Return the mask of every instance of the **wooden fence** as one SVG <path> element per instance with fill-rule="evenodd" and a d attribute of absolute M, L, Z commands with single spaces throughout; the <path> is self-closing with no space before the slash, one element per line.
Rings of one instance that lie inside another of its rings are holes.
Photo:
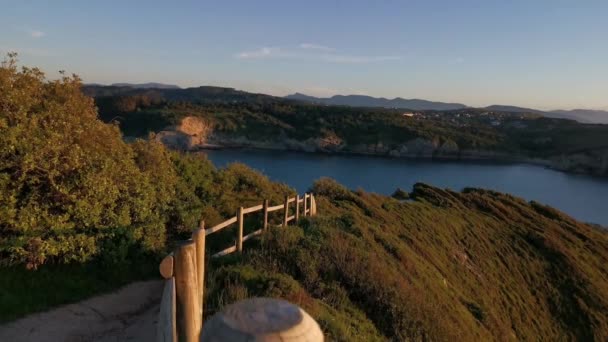
<path fill-rule="evenodd" d="M 298 196 L 291 198 L 287 196 L 282 204 L 270 206 L 268 200 L 264 200 L 262 204 L 247 208 L 239 207 L 235 216 L 210 228 L 205 229 L 203 220 L 193 233 L 191 239 L 180 244 L 175 251 L 163 259 L 159 267 L 161 275 L 166 279 L 162 296 L 157 331 L 157 341 L 168 342 L 183 341 L 198 342 L 202 327 L 205 269 L 205 237 L 235 224 L 238 228 L 234 245 L 210 256 L 214 258 L 242 251 L 244 242 L 267 231 L 269 223 L 269 212 L 282 211 L 282 218 L 280 227 L 287 227 L 289 222 L 299 220 L 300 216 L 316 216 L 316 203 L 313 194 L 304 194 L 303 198 Z M 244 215 L 263 211 L 263 221 L 260 228 L 244 236 Z M 289 215 L 293 202 L 295 208 L 294 215 Z"/>

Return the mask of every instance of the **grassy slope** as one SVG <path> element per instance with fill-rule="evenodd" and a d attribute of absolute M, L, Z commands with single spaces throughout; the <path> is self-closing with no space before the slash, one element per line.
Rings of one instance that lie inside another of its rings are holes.
<path fill-rule="evenodd" d="M 608 335 L 608 234 L 594 227 L 580 223 L 550 208 L 502 194 L 480 190 L 470 190 L 459 194 L 418 184 L 413 193 L 415 201 L 403 202 L 381 195 L 349 191 L 328 180 L 315 185 L 321 215 L 285 231 L 275 230 L 253 248 L 250 244 L 243 255 L 214 261 L 210 268 L 207 298 L 207 314 L 211 314 L 225 303 L 248 296 L 281 296 L 300 304 L 316 317 L 330 337 L 337 340 L 427 339 L 436 340 L 559 340 L 606 340 Z"/>

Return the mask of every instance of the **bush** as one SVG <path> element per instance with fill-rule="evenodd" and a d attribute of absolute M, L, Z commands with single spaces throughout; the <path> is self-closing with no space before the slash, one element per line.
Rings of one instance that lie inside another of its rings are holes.
<path fill-rule="evenodd" d="M 400 188 L 397 188 L 391 197 L 392 197 L 398 200 L 405 200 L 409 199 L 409 194 L 405 191 Z"/>
<path fill-rule="evenodd" d="M 47 81 L 43 72 L 35 68 L 17 68 L 15 54 L 10 54 L 0 68 L 0 265 L 24 264 L 31 269 L 45 263 L 83 263 L 103 254 L 102 262 L 120 262 L 132 257 L 134 253 L 160 252 L 165 249 L 167 236 L 180 239 L 188 236 L 202 217 L 209 225 L 233 215 L 237 207 L 260 203 L 265 198 L 275 203 L 281 202 L 286 194 L 295 193 L 289 186 L 272 182 L 266 177 L 242 164 L 234 164 L 219 172 L 204 156 L 169 151 L 153 139 L 125 143 L 117 126 L 99 121 L 93 100 L 81 92 L 82 84 L 77 76 L 63 76 L 57 81 Z"/>
<path fill-rule="evenodd" d="M 116 229 L 131 227 L 135 241 L 145 250 L 156 251 L 164 246 L 164 216 L 168 210 L 177 176 L 171 167 L 167 152 L 161 146 L 141 141 L 130 146 L 124 142 L 117 127 L 98 121 L 93 101 L 81 93 L 81 82 L 77 76 L 62 76 L 59 80 L 47 81 L 43 72 L 35 68 L 17 69 L 15 55 L 9 55 L 0 68 L 0 264 L 25 263 L 30 269 L 48 261 L 67 262 L 88 260 L 101 252 L 102 241 Z"/>
<path fill-rule="evenodd" d="M 331 178 L 323 177 L 313 183 L 312 192 L 320 196 L 325 196 L 332 199 L 339 200 L 345 200 L 353 197 L 351 191 L 347 188 Z"/>

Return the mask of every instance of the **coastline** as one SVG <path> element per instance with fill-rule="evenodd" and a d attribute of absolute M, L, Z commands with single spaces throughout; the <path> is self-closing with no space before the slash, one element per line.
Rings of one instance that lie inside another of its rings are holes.
<path fill-rule="evenodd" d="M 298 140 L 282 136 L 272 140 L 259 140 L 251 139 L 245 136 L 235 136 L 213 132 L 210 126 L 195 118 L 185 118 L 179 126 L 171 127 L 155 134 L 154 139 L 175 150 L 190 151 L 232 149 L 250 149 L 312 153 L 331 155 L 373 156 L 385 158 L 391 158 L 415 160 L 474 161 L 535 165 L 574 174 L 582 174 L 600 177 L 608 177 L 608 149 L 588 151 L 574 151 L 539 157 L 533 157 L 518 153 L 490 150 L 460 148 L 457 144 L 448 142 L 440 143 L 436 141 L 422 138 L 415 138 L 397 145 L 386 145 L 381 142 L 365 143 L 347 143 L 338 137 L 310 138 L 303 140 Z"/>
<path fill-rule="evenodd" d="M 467 188 L 489 189 L 551 206 L 583 221 L 593 223 L 605 228 L 608 221 L 603 210 L 603 201 L 608 183 L 608 177 L 563 172 L 534 163 L 525 163 L 526 160 L 485 159 L 423 158 L 398 158 L 372 154 L 366 154 L 315 152 L 281 149 L 266 149 L 251 147 L 229 147 L 218 150 L 216 145 L 211 149 L 198 149 L 194 154 L 210 160 L 221 170 L 233 163 L 242 163 L 252 168 L 259 170 L 276 181 L 285 182 L 299 191 L 306 191 L 314 181 L 322 177 L 333 178 L 350 189 L 361 189 L 386 195 L 392 194 L 397 186 L 407 191 L 414 183 L 421 182 L 458 191 Z"/>
<path fill-rule="evenodd" d="M 188 149 L 187 152 L 203 152 L 207 150 L 241 150 L 245 151 L 249 150 L 260 151 L 277 151 L 331 156 L 335 155 L 340 156 L 361 156 L 388 159 L 396 159 L 418 161 L 429 161 L 473 163 L 477 162 L 503 164 L 516 164 L 537 166 L 570 174 L 583 175 L 605 179 L 607 175 L 584 172 L 580 170 L 571 170 L 558 167 L 555 163 L 548 159 L 534 158 L 510 154 L 498 153 L 486 154 L 485 156 L 470 154 L 469 153 L 454 155 L 437 154 L 425 155 L 417 155 L 413 154 L 396 156 L 384 153 L 364 152 L 360 151 L 342 150 L 331 151 L 329 150 L 310 150 L 294 148 L 290 148 L 274 145 L 223 144 L 225 145 L 214 143 L 199 144 L 194 149 Z"/>

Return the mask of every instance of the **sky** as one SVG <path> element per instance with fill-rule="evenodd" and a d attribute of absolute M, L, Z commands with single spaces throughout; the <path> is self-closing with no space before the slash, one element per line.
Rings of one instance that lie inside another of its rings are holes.
<path fill-rule="evenodd" d="M 397 1 L 387 0 L 229 1 L 0 1 L 0 54 L 16 50 L 22 65 L 41 67 L 51 79 L 61 70 L 80 75 L 86 83 L 143 82 L 162 82 L 183 86 L 216 85 L 281 96 L 296 92 L 319 96 L 339 94 L 363 94 L 372 96 L 413 98 L 464 103 L 473 106 L 504 104 L 546 109 L 608 109 L 608 0 L 455 0 Z"/>

